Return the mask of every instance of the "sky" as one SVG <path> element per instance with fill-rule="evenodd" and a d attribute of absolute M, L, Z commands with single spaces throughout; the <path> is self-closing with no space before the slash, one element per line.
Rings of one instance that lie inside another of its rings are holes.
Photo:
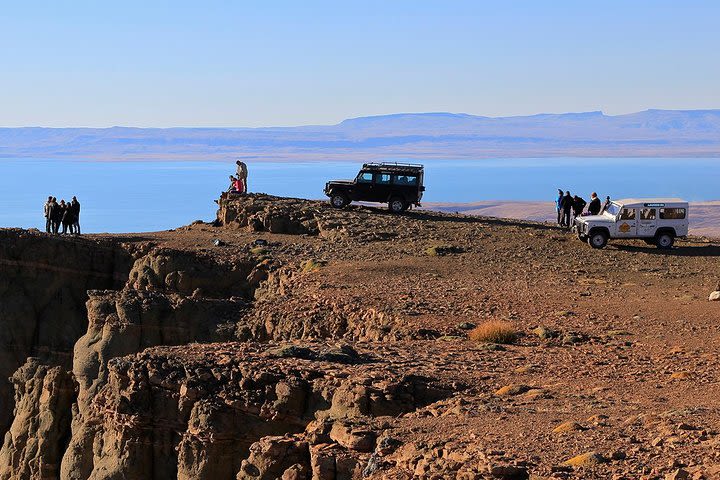
<path fill-rule="evenodd" d="M 346 118 L 403 112 L 444 111 L 494 116 L 603 110 L 606 114 L 622 114 L 651 108 L 674 109 L 720 108 L 720 2 L 713 0 L 532 0 L 464 1 L 460 0 L 230 1 L 191 1 L 0 0 L 0 126 L 130 126 L 153 127 L 188 126 L 276 126 L 336 123 Z"/>

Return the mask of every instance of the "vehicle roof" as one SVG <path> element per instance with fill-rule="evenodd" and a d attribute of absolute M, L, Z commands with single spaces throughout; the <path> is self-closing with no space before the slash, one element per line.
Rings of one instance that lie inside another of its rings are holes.
<path fill-rule="evenodd" d="M 661 197 L 655 198 L 631 198 L 615 200 L 612 200 L 613 202 L 626 207 L 641 207 L 646 205 L 644 204 L 664 204 L 669 206 L 673 204 L 677 205 L 678 204 L 686 205 L 689 203 L 684 200 L 679 198 Z"/>
<path fill-rule="evenodd" d="M 423 171 L 424 166 L 420 164 L 394 163 L 384 162 L 382 163 L 365 163 L 362 168 L 366 170 L 378 170 L 382 171 L 405 172 L 415 172 L 415 173 Z"/>

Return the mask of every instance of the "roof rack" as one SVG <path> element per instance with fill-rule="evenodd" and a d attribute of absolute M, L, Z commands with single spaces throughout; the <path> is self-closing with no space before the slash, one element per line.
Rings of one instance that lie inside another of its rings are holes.
<path fill-rule="evenodd" d="M 425 167 L 421 164 L 402 163 L 396 162 L 382 162 L 380 163 L 372 162 L 363 164 L 363 168 L 376 169 L 384 169 L 407 170 L 412 170 L 414 171 L 421 170 Z"/>

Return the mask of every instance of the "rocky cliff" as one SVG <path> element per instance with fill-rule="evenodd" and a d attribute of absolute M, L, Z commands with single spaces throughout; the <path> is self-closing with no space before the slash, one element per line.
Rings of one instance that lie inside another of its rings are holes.
<path fill-rule="evenodd" d="M 88 290 L 118 288 L 127 278 L 131 263 L 130 254 L 112 241 L 62 238 L 18 230 L 0 230 L 0 353 L 0 429 L 4 432 L 9 425 L 12 409 L 12 388 L 7 379 L 31 356 L 68 369 L 71 365 L 73 346 L 78 338 L 86 332 L 88 320 L 85 306 Z"/>
<path fill-rule="evenodd" d="M 72 448 L 62 468 L 66 478 L 235 478 L 270 478 L 284 471 L 278 466 L 267 466 L 268 459 L 278 462 L 286 469 L 295 468 L 312 473 L 310 445 L 329 440 L 331 429 L 352 429 L 353 418 L 364 417 L 396 416 L 444 397 L 447 391 L 429 379 L 413 376 L 376 374 L 377 369 L 388 368 L 387 362 L 358 354 L 352 348 L 312 343 L 299 348 L 276 348 L 250 343 L 227 343 L 181 347 L 148 349 L 141 354 L 110 360 L 106 383 L 95 396 L 86 410 L 85 432 L 92 429 L 92 436 L 82 439 L 88 448 Z M 255 443 L 266 437 L 281 437 L 287 434 L 299 435 L 294 460 L 269 458 L 257 453 L 245 462 Z M 310 423 L 321 419 L 329 427 L 313 425 L 311 431 L 328 429 L 323 438 L 310 440 L 303 434 Z M 357 451 L 368 453 L 374 449 L 374 432 L 364 432 Z M 78 436 L 74 429 L 73 440 Z"/>
<path fill-rule="evenodd" d="M 61 459 L 67 443 L 72 412 L 72 406 L 76 392 L 74 381 L 70 372 L 59 366 L 49 367 L 42 364 L 35 358 L 29 358 L 27 362 L 10 378 L 15 388 L 15 415 L 12 425 L 6 435 L 0 455 L 0 478 L 6 479 L 21 478 L 58 478 Z"/>

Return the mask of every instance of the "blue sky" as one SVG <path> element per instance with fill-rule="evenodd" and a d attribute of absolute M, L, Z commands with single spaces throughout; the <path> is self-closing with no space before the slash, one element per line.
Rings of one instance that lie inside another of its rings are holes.
<path fill-rule="evenodd" d="M 400 112 L 447 111 L 496 116 L 555 112 L 601 110 L 611 115 L 653 108 L 685 109 L 720 108 L 720 1 L 611 0 L 599 1 L 447 1 L 336 1 L 71 1 L 29 1 L 3 2 L 0 29 L 0 126 L 248 126 L 330 124 L 349 117 Z"/>

